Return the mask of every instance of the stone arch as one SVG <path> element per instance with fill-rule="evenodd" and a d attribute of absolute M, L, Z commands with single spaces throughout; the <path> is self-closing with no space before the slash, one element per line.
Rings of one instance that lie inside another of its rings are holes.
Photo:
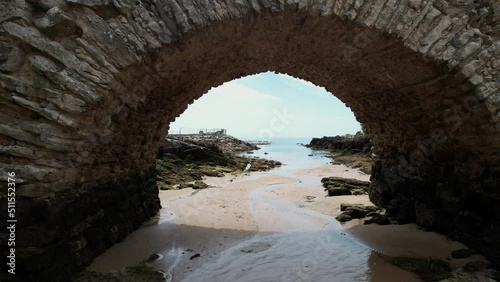
<path fill-rule="evenodd" d="M 16 0 L 3 5 L 0 15 L 0 81 L 1 85 L 0 166 L 2 181 L 6 181 L 7 172 L 14 171 L 17 177 L 18 271 L 30 278 L 61 280 L 90 262 L 92 258 L 136 228 L 159 209 L 155 184 L 154 157 L 171 121 L 211 87 L 241 76 L 272 70 L 308 80 L 325 87 L 350 107 L 371 136 L 377 157 L 372 178 L 371 198 L 402 221 L 415 220 L 422 225 L 454 234 L 461 239 L 481 247 L 492 257 L 498 256 L 500 243 L 491 235 L 499 231 L 500 123 L 498 14 L 500 6 L 492 1 L 348 0 L 275 1 L 271 0 L 214 1 L 198 0 L 161 1 L 88 0 Z M 2 210 L 6 210 L 6 194 L 2 191 Z"/>

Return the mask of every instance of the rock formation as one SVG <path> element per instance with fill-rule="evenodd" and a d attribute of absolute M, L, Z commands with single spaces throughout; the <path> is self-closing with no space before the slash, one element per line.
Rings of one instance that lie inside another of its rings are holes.
<path fill-rule="evenodd" d="M 17 193 L 17 279 L 24 281 L 66 281 L 70 274 L 84 267 L 97 255 L 132 231 L 159 209 L 154 166 L 156 153 L 172 121 L 191 103 L 213 87 L 238 77 L 271 70 L 299 77 L 326 88 L 349 106 L 370 136 L 378 159 L 372 176 L 371 199 L 402 219 L 416 220 L 419 224 L 453 234 L 498 259 L 500 252 L 500 100 L 499 89 L 500 41 L 500 4 L 496 1 L 448 0 L 226 0 L 216 1 L 194 0 L 2 0 L 0 7 L 0 170 L 1 187 L 7 187 L 7 172 L 15 172 Z M 6 188 L 0 190 L 0 230 L 6 230 Z M 0 239 L 3 258 L 7 239 L 3 233 Z"/>
<path fill-rule="evenodd" d="M 358 152 L 368 154 L 371 152 L 372 145 L 369 137 L 361 132 L 359 132 L 354 135 L 349 134 L 341 136 L 337 135 L 332 137 L 313 138 L 307 146 L 308 147 L 316 149 L 329 150 L 341 151 Z"/>

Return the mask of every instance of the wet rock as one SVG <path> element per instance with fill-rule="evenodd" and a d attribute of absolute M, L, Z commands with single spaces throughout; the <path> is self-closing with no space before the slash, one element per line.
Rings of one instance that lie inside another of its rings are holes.
<path fill-rule="evenodd" d="M 353 218 L 363 218 L 367 215 L 369 211 L 359 206 L 353 206 L 346 208 L 346 209 L 344 213 L 348 215 Z"/>
<path fill-rule="evenodd" d="M 346 209 L 347 208 L 352 206 L 354 204 L 342 203 L 341 202 L 340 209 L 341 211 L 345 211 Z"/>
<path fill-rule="evenodd" d="M 251 165 L 248 171 L 267 171 L 274 168 L 282 165 L 282 163 L 278 161 L 265 159 L 258 158 L 254 158 L 252 159 L 251 160 Z"/>
<path fill-rule="evenodd" d="M 352 217 L 344 213 L 341 214 L 335 218 L 340 222 L 344 222 L 351 221 L 352 219 Z"/>
<path fill-rule="evenodd" d="M 380 209 L 374 206 L 365 206 L 358 204 L 352 204 L 342 203 L 340 207 L 343 212 L 339 217 L 341 217 L 344 221 L 344 219 L 348 219 L 350 220 L 354 218 L 358 219 L 360 218 L 364 218 L 369 214 L 377 214 L 376 211 Z"/>
<path fill-rule="evenodd" d="M 201 181 L 195 181 L 192 187 L 194 189 L 203 189 L 208 187 L 208 186 L 205 182 Z"/>
<path fill-rule="evenodd" d="M 192 188 L 194 184 L 192 183 L 182 183 L 178 185 L 178 188 L 181 189 Z"/>
<path fill-rule="evenodd" d="M 352 195 L 352 193 L 349 189 L 345 188 L 329 188 L 328 191 L 328 196 L 337 196 L 348 195 Z"/>
<path fill-rule="evenodd" d="M 356 207 L 364 209 L 367 213 L 371 212 L 375 212 L 375 211 L 379 210 L 379 208 L 375 206 L 365 206 L 361 204 L 357 204 L 341 203 L 340 207 L 341 211 L 345 211 L 349 208 L 352 207 Z"/>
<path fill-rule="evenodd" d="M 163 182 L 158 182 L 157 185 L 160 190 L 174 190 L 173 186 L 165 183 Z"/>
<path fill-rule="evenodd" d="M 355 195 L 366 194 L 369 188 L 370 182 L 353 179 L 337 177 L 326 177 L 321 180 L 323 186 L 328 192 L 328 196 L 351 195 Z"/>

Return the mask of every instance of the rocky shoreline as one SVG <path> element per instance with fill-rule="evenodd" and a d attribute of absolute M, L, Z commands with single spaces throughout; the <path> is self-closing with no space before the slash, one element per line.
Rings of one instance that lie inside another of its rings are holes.
<path fill-rule="evenodd" d="M 359 132 L 354 135 L 349 134 L 340 136 L 314 138 L 307 144 L 304 146 L 314 149 L 330 151 L 329 156 L 333 159 L 332 164 L 338 163 L 343 164 L 349 167 L 358 169 L 367 174 L 371 174 L 373 162 L 371 149 L 372 145 L 368 136 L 361 132 Z"/>
<path fill-rule="evenodd" d="M 194 136 L 174 137 L 166 138 L 157 155 L 156 165 L 157 173 L 157 184 L 160 190 L 174 190 L 186 188 L 201 189 L 209 187 L 202 181 L 204 177 L 208 176 L 215 177 L 222 177 L 227 173 L 236 175 L 248 171 L 267 171 L 282 164 L 278 161 L 270 160 L 259 158 L 250 158 L 237 155 L 238 152 L 247 152 L 260 149 L 254 144 L 243 141 L 231 136 L 203 135 L 192 135 Z"/>

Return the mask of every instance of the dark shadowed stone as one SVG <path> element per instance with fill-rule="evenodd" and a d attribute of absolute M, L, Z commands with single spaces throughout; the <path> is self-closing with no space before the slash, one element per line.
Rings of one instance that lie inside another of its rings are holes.
<path fill-rule="evenodd" d="M 482 261 L 473 261 L 465 264 L 462 268 L 465 272 L 476 272 L 485 269 L 491 268 L 491 263 Z"/>
<path fill-rule="evenodd" d="M 366 220 L 365 219 L 364 224 L 368 224 L 375 223 L 381 225 L 387 225 L 391 224 L 391 222 L 388 216 L 384 215 L 377 214 L 373 214 L 371 219 Z M 370 214 L 366 215 L 369 216 L 370 216 Z"/>
<path fill-rule="evenodd" d="M 447 272 L 452 270 L 450 263 L 442 259 L 430 258 L 428 261 L 428 266 L 431 271 L 436 272 Z"/>
<path fill-rule="evenodd" d="M 341 203 L 340 208 L 341 211 L 344 211 L 349 207 L 353 206 L 353 204 L 343 203 Z"/>
<path fill-rule="evenodd" d="M 467 258 L 471 256 L 473 254 L 471 250 L 467 249 L 460 249 L 456 250 L 453 250 L 451 253 L 452 257 L 455 258 Z"/>
<path fill-rule="evenodd" d="M 370 212 L 362 207 L 356 206 L 351 206 L 347 208 L 346 207 L 345 214 L 346 214 L 353 218 L 363 218 L 368 214 L 366 213 Z"/>
<path fill-rule="evenodd" d="M 25 56 L 23 51 L 19 47 L 7 44 L 7 43 L 0 41 L 0 70 L 7 72 L 14 72 L 20 68 L 23 65 Z"/>
<path fill-rule="evenodd" d="M 328 191 L 328 196 L 337 196 L 350 195 L 352 194 L 350 190 L 346 188 L 329 188 Z"/>

